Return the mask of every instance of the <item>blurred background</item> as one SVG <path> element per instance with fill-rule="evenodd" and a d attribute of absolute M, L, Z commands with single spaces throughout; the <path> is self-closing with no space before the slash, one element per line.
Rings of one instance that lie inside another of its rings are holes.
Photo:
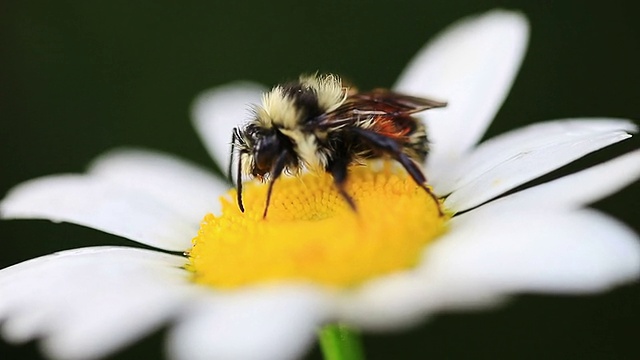
<path fill-rule="evenodd" d="M 378 86 L 390 87 L 407 62 L 435 33 L 461 17 L 499 7 L 522 10 L 531 20 L 532 34 L 528 53 L 512 91 L 486 137 L 537 121 L 578 116 L 605 116 L 640 119 L 640 25 L 630 3 L 569 1 L 558 2 L 510 1 L 422 1 L 316 2 L 229 2 L 115 1 L 2 1 L 0 7 L 0 195 L 19 182 L 47 174 L 82 171 L 96 155 L 118 146 L 139 146 L 173 153 L 210 168 L 215 168 L 190 124 L 189 107 L 194 97 L 205 89 L 239 79 L 253 80 L 269 85 L 317 70 L 340 73 L 364 89 Z M 640 286 L 637 282 L 602 295 L 584 297 L 521 295 L 500 309 L 483 312 L 442 314 L 408 332 L 364 336 L 368 359 L 402 358 L 407 359 L 539 359 L 621 359 L 640 358 Z M 129 241 L 78 226 L 37 221 L 1 221 L 0 226 L 0 268 L 31 258 L 70 248 L 107 244 L 132 245 Z M 593 205 L 614 216 L 640 231 L 640 188 L 637 184 Z M 163 330 L 111 357 L 117 359 L 161 358 Z M 638 148 L 640 142 L 635 138 L 585 158 L 553 174 L 560 175 Z M 0 359 L 36 359 L 40 357 L 36 344 L 10 345 L 0 339 Z M 314 348 L 308 359 L 320 359 L 319 351 Z"/>

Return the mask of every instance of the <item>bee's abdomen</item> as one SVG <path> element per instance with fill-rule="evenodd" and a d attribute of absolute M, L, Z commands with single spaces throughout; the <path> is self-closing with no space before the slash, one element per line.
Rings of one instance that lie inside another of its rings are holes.
<path fill-rule="evenodd" d="M 427 136 L 425 126 L 418 120 L 410 116 L 401 116 L 383 115 L 378 117 L 371 122 L 371 130 L 379 134 L 392 139 L 402 148 L 403 152 L 418 162 L 423 162 L 426 158 L 429 149 Z"/>
<path fill-rule="evenodd" d="M 421 122 L 417 121 L 415 122 L 416 126 L 415 129 L 407 135 L 407 142 L 405 148 L 405 152 L 412 158 L 422 163 L 426 160 L 427 155 L 429 151 L 429 144 L 426 129 L 424 125 Z"/>

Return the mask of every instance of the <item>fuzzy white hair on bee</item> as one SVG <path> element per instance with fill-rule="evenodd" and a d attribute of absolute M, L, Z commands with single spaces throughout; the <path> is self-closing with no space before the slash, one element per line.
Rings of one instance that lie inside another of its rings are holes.
<path fill-rule="evenodd" d="M 319 149 L 316 134 L 306 134 L 303 132 L 296 129 L 292 130 L 282 129 L 279 131 L 281 132 L 293 141 L 296 153 L 300 158 L 303 167 L 315 171 L 322 169 L 327 165 L 327 158 Z M 297 171 L 300 169 L 294 169 Z"/>
<path fill-rule="evenodd" d="M 315 74 L 313 75 L 302 75 L 299 79 L 300 83 L 307 86 L 315 91 L 320 108 L 325 112 L 329 112 L 333 111 L 343 104 L 348 95 L 348 88 L 343 86 L 341 78 L 332 74 L 321 75 Z"/>
<path fill-rule="evenodd" d="M 315 75 L 302 75 L 297 82 L 274 86 L 271 91 L 263 94 L 262 103 L 256 110 L 256 122 L 267 128 L 274 127 L 288 129 L 294 129 L 307 118 L 332 111 L 338 108 L 347 99 L 348 89 L 343 86 L 340 77 L 331 74 L 323 75 L 313 74 Z"/>
<path fill-rule="evenodd" d="M 256 121 L 266 128 L 274 127 L 289 129 L 294 128 L 299 122 L 302 116 L 301 109 L 297 106 L 294 98 L 288 94 L 282 86 L 278 85 L 273 88 L 270 92 L 263 94 L 262 99 L 262 105 L 257 108 L 256 115 Z"/>
<path fill-rule="evenodd" d="M 351 208 L 355 210 L 355 202 L 345 189 L 349 166 L 377 158 L 389 158 L 398 161 L 409 173 L 416 183 L 435 198 L 426 185 L 426 178 L 418 164 L 423 163 L 428 151 L 427 135 L 424 126 L 413 114 L 430 108 L 443 107 L 447 103 L 395 93 L 384 89 L 375 89 L 369 92 L 360 93 L 344 86 L 340 77 L 331 74 L 323 75 L 300 75 L 299 80 L 275 86 L 263 95 L 261 104 L 254 107 L 254 116 L 244 127 L 234 129 L 231 147 L 231 159 L 228 171 L 231 178 L 233 160 L 237 160 L 236 177 L 238 203 L 240 210 L 244 211 L 242 200 L 242 177 L 248 176 L 269 182 L 263 218 L 266 217 L 274 183 L 283 173 L 294 175 L 305 169 L 325 171 L 333 176 L 335 186 Z"/>

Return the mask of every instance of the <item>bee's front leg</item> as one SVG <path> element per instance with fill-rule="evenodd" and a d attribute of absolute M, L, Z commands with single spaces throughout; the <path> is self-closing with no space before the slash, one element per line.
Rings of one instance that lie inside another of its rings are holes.
<path fill-rule="evenodd" d="M 338 191 L 351 208 L 353 211 L 357 211 L 356 205 L 352 197 L 346 192 L 345 187 L 346 182 L 348 175 L 348 166 L 351 162 L 351 158 L 344 153 L 346 152 L 341 152 L 342 154 L 330 160 L 326 168 L 327 172 L 331 173 L 336 187 Z"/>

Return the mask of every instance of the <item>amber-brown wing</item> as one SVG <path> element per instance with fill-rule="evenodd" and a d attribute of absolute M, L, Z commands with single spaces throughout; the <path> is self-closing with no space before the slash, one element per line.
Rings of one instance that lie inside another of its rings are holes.
<path fill-rule="evenodd" d="M 444 102 L 397 93 L 391 91 L 386 89 L 375 89 L 369 92 L 359 93 L 350 95 L 342 106 L 337 110 L 348 111 L 368 112 L 366 111 L 377 112 L 392 115 L 408 115 L 433 108 L 443 107 L 446 106 L 446 102 Z"/>
<path fill-rule="evenodd" d="M 321 128 L 337 128 L 341 126 L 362 126 L 362 123 L 367 123 L 366 127 L 382 135 L 396 139 L 400 141 L 419 127 L 415 118 L 411 117 L 412 114 L 429 109 L 446 106 L 445 102 L 411 96 L 393 92 L 385 89 L 376 89 L 369 92 L 351 94 L 340 107 L 330 113 L 324 115 L 315 125 Z"/>

